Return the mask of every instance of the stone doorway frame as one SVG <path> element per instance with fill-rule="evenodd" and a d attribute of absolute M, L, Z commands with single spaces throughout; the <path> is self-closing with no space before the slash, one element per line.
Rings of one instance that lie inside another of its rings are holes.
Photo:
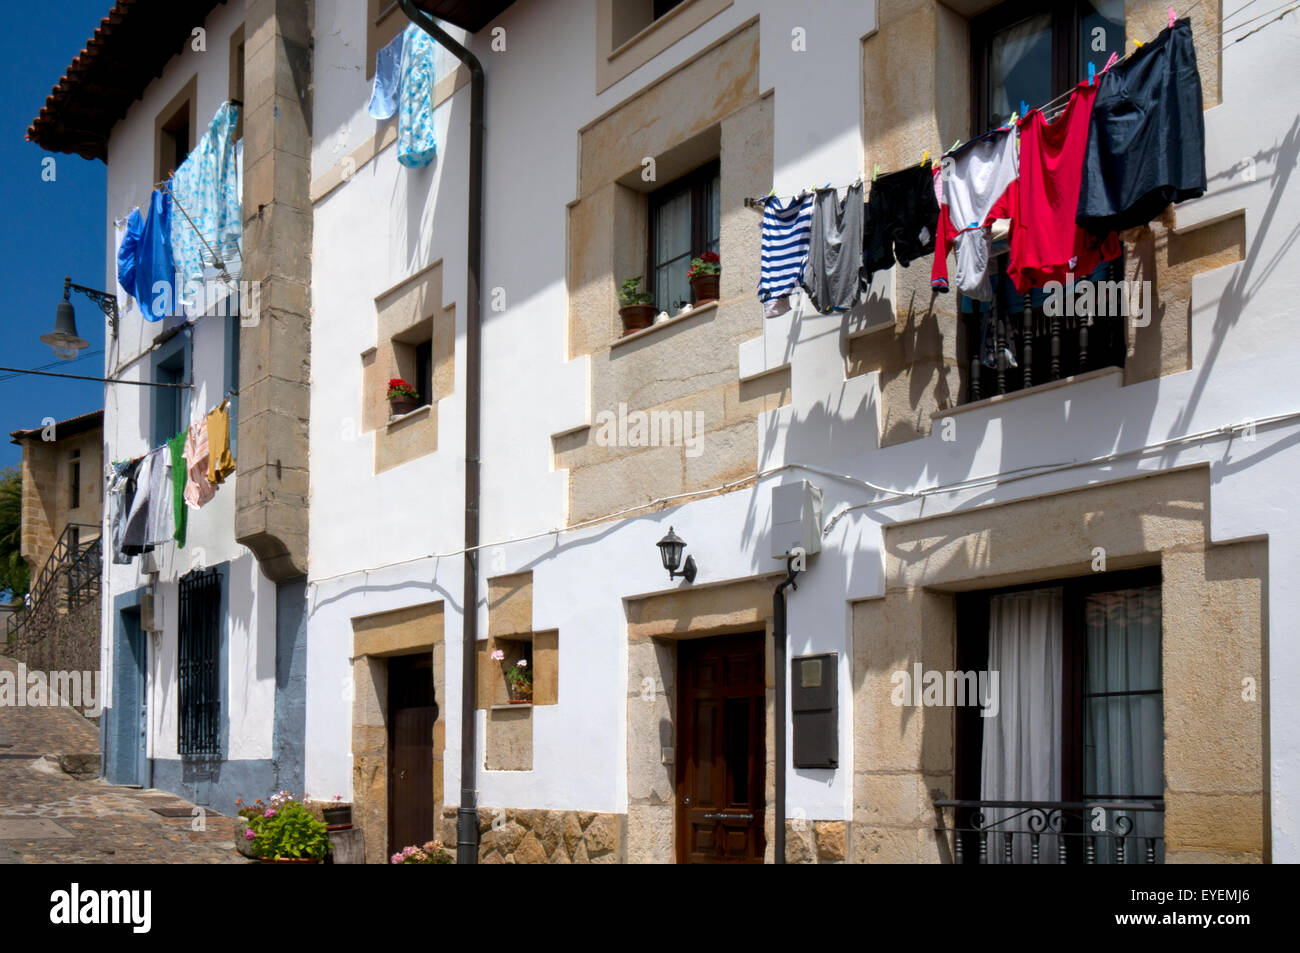
<path fill-rule="evenodd" d="M 445 798 L 443 779 L 445 740 L 446 688 L 443 602 L 438 601 L 352 618 L 353 644 L 352 762 L 354 822 L 369 836 L 365 837 L 365 863 L 385 863 L 387 859 L 388 821 L 388 770 L 389 736 L 387 694 L 387 660 L 392 657 L 432 652 L 434 691 L 440 712 L 433 731 L 433 782 L 435 837 Z"/>
<path fill-rule="evenodd" d="M 772 592 L 785 573 L 773 573 L 723 583 L 670 590 L 625 599 L 628 637 L 627 729 L 626 744 L 628 809 L 627 826 L 627 862 L 676 864 L 677 645 L 678 641 L 758 631 L 764 631 L 765 705 L 765 863 L 773 861 L 775 786 L 775 674 L 773 668 Z M 675 757 L 664 763 L 664 749 L 671 749 Z"/>

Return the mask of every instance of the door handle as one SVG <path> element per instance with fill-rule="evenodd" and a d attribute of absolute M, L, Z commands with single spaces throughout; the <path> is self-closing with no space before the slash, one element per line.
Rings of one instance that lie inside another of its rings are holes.
<path fill-rule="evenodd" d="M 399 773 L 399 780 L 405 780 L 407 773 L 405 769 L 401 769 Z"/>
<path fill-rule="evenodd" d="M 721 820 L 752 821 L 754 816 L 752 813 L 731 813 L 711 812 L 704 815 L 704 820 Z"/>

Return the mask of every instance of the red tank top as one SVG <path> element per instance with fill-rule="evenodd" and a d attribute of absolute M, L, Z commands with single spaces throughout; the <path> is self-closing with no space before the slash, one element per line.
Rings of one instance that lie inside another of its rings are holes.
<path fill-rule="evenodd" d="M 1120 256 L 1122 245 L 1114 232 L 1100 239 L 1076 225 L 1076 217 L 1092 108 L 1098 87 L 1085 82 L 1076 86 L 1063 113 L 1050 124 L 1039 109 L 1031 110 L 1019 125 L 1020 141 L 1019 176 L 1013 190 L 1015 205 L 1009 242 L 1008 275 L 1020 293 L 1053 281 L 1065 282 L 1069 273 L 1080 280 L 1103 262 Z"/>

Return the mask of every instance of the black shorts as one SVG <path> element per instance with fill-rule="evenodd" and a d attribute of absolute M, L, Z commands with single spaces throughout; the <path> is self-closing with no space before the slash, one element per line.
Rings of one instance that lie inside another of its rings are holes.
<path fill-rule="evenodd" d="M 918 258 L 933 252 L 939 213 L 935 192 L 932 165 L 925 163 L 883 176 L 872 183 L 866 207 L 863 247 L 864 270 L 869 274 L 890 268 L 896 262 L 905 267 Z"/>
<path fill-rule="evenodd" d="M 1100 86 L 1093 105 L 1076 222 L 1096 236 L 1144 225 L 1156 217 L 1167 205 L 1202 196 L 1207 189 L 1202 91 L 1189 19 L 1181 20 L 1100 77 Z"/>

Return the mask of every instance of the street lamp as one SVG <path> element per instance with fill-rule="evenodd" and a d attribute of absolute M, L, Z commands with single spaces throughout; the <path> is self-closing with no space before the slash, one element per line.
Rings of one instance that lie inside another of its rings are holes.
<path fill-rule="evenodd" d="M 685 541 L 676 535 L 671 525 L 668 534 L 656 544 L 660 548 L 662 563 L 665 569 L 669 571 L 670 579 L 683 576 L 689 584 L 694 581 L 697 573 L 697 568 L 693 556 L 687 556 L 684 567 L 678 573 L 678 568 L 681 564 L 681 558 L 686 545 Z"/>
<path fill-rule="evenodd" d="M 40 340 L 51 347 L 59 358 L 66 360 L 74 359 L 79 351 L 89 346 L 88 342 L 77 334 L 74 308 L 70 301 L 70 291 L 76 291 L 90 298 L 108 318 L 113 335 L 117 334 L 118 311 L 115 295 L 72 283 L 69 277 L 65 277 L 63 297 L 57 304 L 54 329 L 50 332 L 40 336 Z"/>

